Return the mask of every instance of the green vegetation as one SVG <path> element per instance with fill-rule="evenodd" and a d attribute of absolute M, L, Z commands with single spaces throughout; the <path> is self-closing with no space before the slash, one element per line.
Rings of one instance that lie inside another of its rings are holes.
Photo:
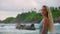
<path fill-rule="evenodd" d="M 42 17 L 41 13 L 36 13 L 36 11 L 32 10 L 31 11 L 31 12 L 19 14 L 15 17 L 17 18 L 11 17 L 9 17 L 5 19 L 6 22 L 10 22 L 16 20 L 14 21 L 18 20 L 19 23 L 19 21 L 22 22 L 33 22 L 35 19 L 37 21 L 42 19 Z M 60 17 L 60 7 L 56 8 L 58 7 L 50 7 L 52 13 L 53 19 L 58 18 L 56 17 Z"/>
<path fill-rule="evenodd" d="M 54 19 L 58 17 L 60 17 L 60 7 L 59 9 L 56 7 L 57 8 L 51 7 L 52 14 L 53 18 Z"/>
<path fill-rule="evenodd" d="M 6 23 L 10 22 L 9 23 L 15 19 L 14 17 L 9 17 L 5 19 L 4 22 Z"/>

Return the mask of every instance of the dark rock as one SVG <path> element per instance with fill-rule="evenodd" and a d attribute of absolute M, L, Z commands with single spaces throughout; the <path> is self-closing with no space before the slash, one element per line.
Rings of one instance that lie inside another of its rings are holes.
<path fill-rule="evenodd" d="M 36 28 L 35 29 L 34 24 L 31 24 L 31 26 L 22 25 L 18 25 L 17 24 L 16 29 L 20 29 L 31 30 L 35 30 Z"/>
<path fill-rule="evenodd" d="M 60 17 L 58 17 L 54 19 L 55 24 L 56 23 L 60 23 Z"/>

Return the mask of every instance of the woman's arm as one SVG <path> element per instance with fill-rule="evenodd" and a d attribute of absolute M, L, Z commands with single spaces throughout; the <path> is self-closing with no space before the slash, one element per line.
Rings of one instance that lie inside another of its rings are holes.
<path fill-rule="evenodd" d="M 45 34 L 46 33 L 46 29 L 48 25 L 48 18 L 45 18 L 44 21 L 43 27 L 42 34 Z"/>

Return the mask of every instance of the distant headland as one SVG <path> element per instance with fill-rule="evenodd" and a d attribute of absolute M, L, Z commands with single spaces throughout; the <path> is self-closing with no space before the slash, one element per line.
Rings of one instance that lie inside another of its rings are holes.
<path fill-rule="evenodd" d="M 27 13 L 18 14 L 16 17 L 8 17 L 4 20 L 2 22 L 0 19 L 0 23 L 40 23 L 41 19 L 42 21 L 42 17 L 41 13 L 36 13 L 36 11 L 34 10 L 32 10 Z M 54 22 L 54 23 L 58 23 L 56 22 L 60 23 L 60 7 L 50 7 L 52 14 Z"/>

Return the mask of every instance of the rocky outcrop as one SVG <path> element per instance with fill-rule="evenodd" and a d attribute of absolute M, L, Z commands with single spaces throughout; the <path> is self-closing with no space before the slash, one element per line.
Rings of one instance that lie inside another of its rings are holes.
<path fill-rule="evenodd" d="M 55 23 L 60 23 L 60 17 L 56 17 L 54 20 Z"/>
<path fill-rule="evenodd" d="M 4 23 L 4 21 L 0 20 L 0 23 Z"/>
<path fill-rule="evenodd" d="M 35 26 L 34 25 L 34 24 L 29 25 L 31 26 L 22 25 L 18 25 L 17 24 L 16 29 L 21 29 L 24 30 L 22 29 L 27 30 L 36 30 Z"/>

